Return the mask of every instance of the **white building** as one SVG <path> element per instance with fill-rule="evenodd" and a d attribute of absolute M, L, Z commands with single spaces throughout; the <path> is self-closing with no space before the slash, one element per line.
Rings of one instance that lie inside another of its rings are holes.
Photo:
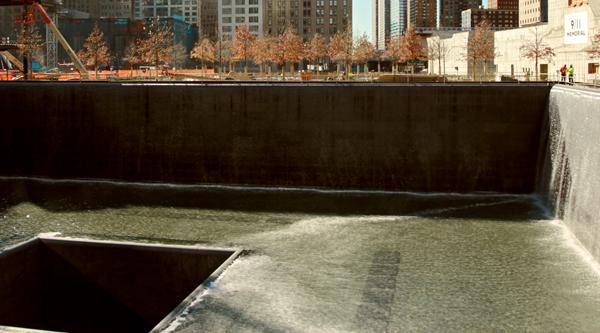
<path fill-rule="evenodd" d="M 590 59 L 585 50 L 591 46 L 591 37 L 595 34 L 600 33 L 600 1 L 595 1 L 588 3 L 577 2 L 566 0 L 548 0 L 548 22 L 532 26 L 494 32 L 494 39 L 496 55 L 493 63 L 489 64 L 488 70 L 498 78 L 502 76 L 511 76 L 523 79 L 529 76 L 533 81 L 535 70 L 535 61 L 522 56 L 520 49 L 526 43 L 534 40 L 536 33 L 543 38 L 543 42 L 553 48 L 556 55 L 551 61 L 540 59 L 538 70 L 542 79 L 557 79 L 559 68 L 564 65 L 573 65 L 575 72 L 575 80 L 584 82 L 600 79 L 598 72 L 598 65 L 600 59 Z M 472 74 L 466 59 L 467 43 L 473 32 L 461 32 L 441 40 L 447 51 L 442 63 L 442 74 L 467 76 Z M 429 68 L 432 73 L 439 73 L 438 60 L 429 61 Z M 427 39 L 428 44 L 432 44 L 437 37 Z"/>
<path fill-rule="evenodd" d="M 231 40 L 235 33 L 235 28 L 238 26 L 247 24 L 251 32 L 258 36 L 263 36 L 263 0 L 218 0 L 218 26 L 221 37 L 225 40 Z"/>

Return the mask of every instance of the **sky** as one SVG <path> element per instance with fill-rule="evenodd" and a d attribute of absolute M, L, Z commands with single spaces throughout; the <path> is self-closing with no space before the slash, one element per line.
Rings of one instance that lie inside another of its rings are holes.
<path fill-rule="evenodd" d="M 352 4 L 353 6 L 353 32 L 354 36 L 361 36 L 364 32 L 371 39 L 371 0 L 354 0 Z M 483 0 L 482 2 L 483 6 L 487 8 L 487 4 L 488 0 Z"/>
<path fill-rule="evenodd" d="M 352 4 L 353 8 L 353 23 L 353 36 L 360 36 L 364 33 L 371 38 L 371 0 L 354 0 Z"/>

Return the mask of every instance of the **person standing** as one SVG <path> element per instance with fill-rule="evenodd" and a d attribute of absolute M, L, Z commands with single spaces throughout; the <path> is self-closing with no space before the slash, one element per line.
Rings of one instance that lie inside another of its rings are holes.
<path fill-rule="evenodd" d="M 574 83 L 574 69 L 572 64 L 571 64 L 568 69 L 569 81 L 569 83 Z"/>
<path fill-rule="evenodd" d="M 561 81 L 561 82 L 566 83 L 567 66 L 565 63 L 560 69 Z"/>

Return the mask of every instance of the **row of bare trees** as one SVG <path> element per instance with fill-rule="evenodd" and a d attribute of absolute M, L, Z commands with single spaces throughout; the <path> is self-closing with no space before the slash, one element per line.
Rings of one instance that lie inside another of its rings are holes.
<path fill-rule="evenodd" d="M 206 69 L 206 64 L 218 62 L 220 65 L 225 62 L 230 64 L 230 71 L 232 62 L 243 63 L 245 74 L 248 70 L 248 65 L 250 61 L 258 65 L 261 73 L 265 71 L 270 72 L 272 65 L 278 65 L 281 69 L 281 73 L 284 77 L 286 65 L 293 65 L 303 60 L 307 60 L 312 64 L 319 65 L 327 59 L 348 65 L 354 59 L 361 61 L 372 58 L 371 53 L 374 53 L 374 47 L 365 39 L 360 39 L 355 46 L 350 31 L 338 32 L 328 44 L 322 35 L 316 33 L 309 43 L 304 43 L 302 39 L 290 26 L 281 34 L 277 36 L 264 36 L 258 37 L 250 32 L 247 24 L 236 27 L 235 35 L 232 41 L 223 41 L 211 42 L 208 38 L 204 38 L 196 44 L 191 54 L 191 58 L 202 63 L 202 67 Z M 356 53 L 359 57 L 353 57 Z"/>
<path fill-rule="evenodd" d="M 202 63 L 202 67 L 206 68 L 207 63 L 239 62 L 244 64 L 244 72 L 247 72 L 249 60 L 260 66 L 261 73 L 266 66 L 267 73 L 274 64 L 279 66 L 284 77 L 286 66 L 296 64 L 304 59 L 318 70 L 322 64 L 328 60 L 339 64 L 338 68 L 343 67 L 348 75 L 350 65 L 355 64 L 364 66 L 364 71 L 368 71 L 367 65 L 369 61 L 376 60 L 389 59 L 395 64 L 418 60 L 427 60 L 427 55 L 422 45 L 422 39 L 411 29 L 402 37 L 390 41 L 386 53 L 379 53 L 374 46 L 364 34 L 354 41 L 350 29 L 336 33 L 328 43 L 323 36 L 317 33 L 309 42 L 304 43 L 301 37 L 290 26 L 279 36 L 268 36 L 257 37 L 250 32 L 247 25 L 242 25 L 236 28 L 233 41 L 218 41 L 214 43 L 205 38 L 197 43 L 191 53 L 191 58 Z"/>
<path fill-rule="evenodd" d="M 228 63 L 231 71 L 233 62 L 243 63 L 246 73 L 250 60 L 269 73 L 274 64 L 279 65 L 284 77 L 286 65 L 293 65 L 303 60 L 318 67 L 328 60 L 343 66 L 347 74 L 350 64 L 364 65 L 367 72 L 367 62 L 374 60 L 390 60 L 393 65 L 393 71 L 397 71 L 398 64 L 427 60 L 438 60 L 439 73 L 441 74 L 441 62 L 450 50 L 441 39 L 432 39 L 427 49 L 422 46 L 423 41 L 412 28 L 408 29 L 404 36 L 390 40 L 384 52 L 378 52 L 371 42 L 363 35 L 354 41 L 350 30 L 337 32 L 328 43 L 321 34 L 315 34 L 310 42 L 303 43 L 302 38 L 289 26 L 282 35 L 257 37 L 250 32 L 247 25 L 238 26 L 233 41 L 218 41 L 214 43 L 205 37 L 197 43 L 189 55 L 182 44 L 175 44 L 173 30 L 168 26 L 157 19 L 150 22 L 145 30 L 145 34 L 128 45 L 123 58 L 132 67 L 144 64 L 158 66 L 162 64 L 177 64 L 181 67 L 188 58 L 199 61 L 205 70 L 208 63 Z M 464 56 L 472 67 L 474 78 L 478 68 L 482 68 L 485 76 L 488 65 L 498 55 L 494 46 L 494 36 L 489 22 L 485 20 L 478 24 L 469 40 Z M 103 33 L 97 24 L 86 40 L 79 55 L 84 63 L 95 70 L 97 76 L 100 65 L 109 65 L 113 60 Z M 532 32 L 532 38 L 524 41 L 520 49 L 521 56 L 535 62 L 535 74 L 538 79 L 538 69 L 540 60 L 551 62 L 556 55 L 553 48 L 544 42 L 544 36 L 535 28 Z M 21 54 L 29 59 L 44 46 L 42 37 L 32 25 L 25 23 L 17 40 L 17 45 Z M 591 59 L 600 58 L 600 32 L 592 37 L 592 44 L 586 51 Z"/>

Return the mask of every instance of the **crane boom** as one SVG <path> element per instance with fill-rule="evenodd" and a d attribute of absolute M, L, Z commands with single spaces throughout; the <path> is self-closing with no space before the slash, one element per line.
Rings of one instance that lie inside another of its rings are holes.
<path fill-rule="evenodd" d="M 39 2 L 34 2 L 32 5 L 32 9 L 37 9 L 39 12 L 44 22 L 51 30 L 65 50 L 73 62 L 76 68 L 79 72 L 83 78 L 88 78 L 89 74 L 79 58 L 70 46 L 64 37 L 60 32 L 43 7 Z"/>
<path fill-rule="evenodd" d="M 21 62 L 14 56 L 8 51 L 0 51 L 0 54 L 5 56 L 15 67 L 21 71 L 23 71 L 24 70 L 23 65 L 23 63 Z"/>

